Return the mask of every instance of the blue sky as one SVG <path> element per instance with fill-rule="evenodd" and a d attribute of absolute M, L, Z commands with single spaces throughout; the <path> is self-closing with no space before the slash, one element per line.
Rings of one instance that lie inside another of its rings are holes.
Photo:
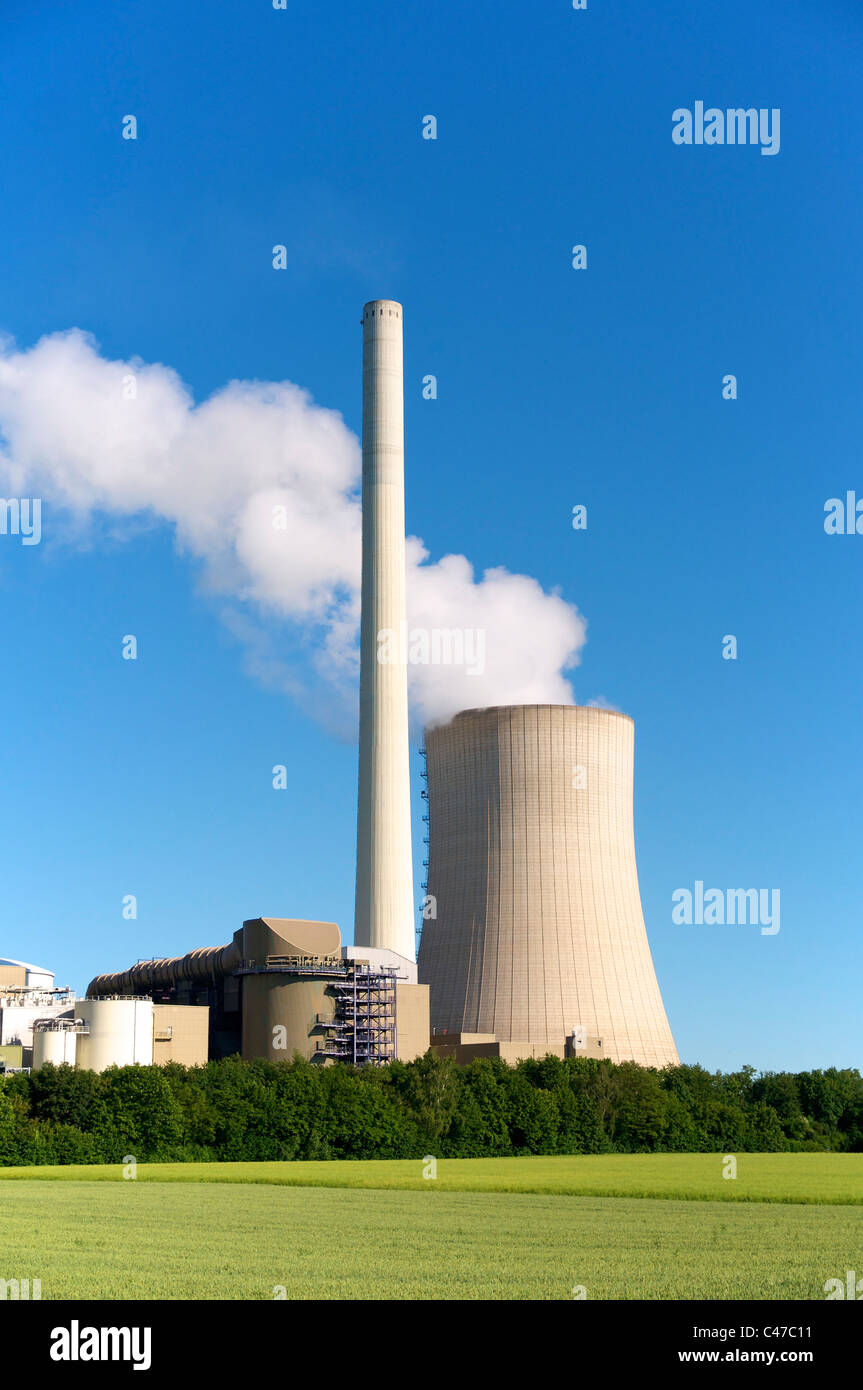
<path fill-rule="evenodd" d="M 232 379 L 293 380 L 360 429 L 361 304 L 377 296 L 406 304 L 407 524 L 437 558 L 449 552 L 532 576 L 578 606 L 589 626 L 581 664 L 571 675 L 578 702 L 602 698 L 636 719 L 636 840 L 645 916 L 663 994 L 681 1057 L 715 1068 L 860 1065 L 861 813 L 861 536 L 825 536 L 824 501 L 862 487 L 860 187 L 856 156 L 863 15 L 854 3 L 761 0 L 715 6 L 547 3 L 331 5 L 129 0 L 121 6 L 7 0 L 0 21 L 1 330 L 26 350 L 45 334 L 76 327 L 92 332 L 106 357 L 169 364 L 200 401 Z M 336 920 L 349 939 L 353 912 L 356 746 L 332 736 L 284 693 L 257 682 L 170 527 L 128 521 L 74 543 L 56 528 L 48 496 L 41 546 L 0 536 L 0 876 L 3 882 L 0 953 L 38 961 L 81 990 L 94 973 L 228 939 L 244 918 L 262 913 Z M 752 147 L 678 147 L 671 141 L 672 111 L 696 102 L 781 109 L 781 152 L 768 158 Z M 672 924 L 671 893 L 700 879 L 710 886 L 780 888 L 781 931 Z M 138 634 L 140 660 L 120 661 L 120 638 Z M 588 245 L 588 270 L 571 269 L 572 244 Z M 573 504 L 588 505 L 588 530 L 572 531 Z M 272 791 L 273 764 L 287 765 L 288 791 Z M 288 246 L 288 271 L 272 270 L 272 246 Z M 438 400 L 422 400 L 421 377 L 438 376 Z M 738 660 L 721 660 L 724 634 L 739 638 Z M 420 138 L 425 114 L 438 116 L 438 141 Z M 120 915 L 125 893 L 138 895 L 138 921 Z M 127 112 L 139 119 L 137 142 L 120 138 Z M 724 374 L 738 376 L 739 399 L 722 400 Z M 417 901 L 422 850 L 416 766 Z"/>

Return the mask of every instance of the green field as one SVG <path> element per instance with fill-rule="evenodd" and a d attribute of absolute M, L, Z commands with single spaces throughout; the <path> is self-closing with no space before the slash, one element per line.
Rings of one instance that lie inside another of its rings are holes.
<path fill-rule="evenodd" d="M 824 1281 L 863 1267 L 863 1155 L 739 1155 L 737 1179 L 723 1180 L 721 1155 L 616 1156 L 439 1161 L 436 1180 L 423 1180 L 420 1162 L 140 1165 L 136 1181 L 123 1181 L 120 1168 L 0 1169 L 3 1212 L 0 1278 L 40 1278 L 43 1298 L 272 1299 L 282 1287 L 288 1299 L 572 1299 L 574 1286 L 583 1285 L 589 1299 L 824 1299 Z"/>
<path fill-rule="evenodd" d="M 438 1160 L 435 1180 L 425 1179 L 423 1160 L 140 1164 L 137 1168 L 138 1182 L 246 1183 L 316 1187 L 381 1188 L 435 1192 L 495 1192 L 700 1200 L 863 1205 L 863 1154 L 784 1154 L 738 1154 L 736 1179 L 723 1178 L 724 1162 L 721 1154 L 593 1155 L 516 1158 Z M 0 1168 L 0 1182 L 14 1180 L 124 1182 L 120 1165 L 72 1165 L 65 1167 Z"/>

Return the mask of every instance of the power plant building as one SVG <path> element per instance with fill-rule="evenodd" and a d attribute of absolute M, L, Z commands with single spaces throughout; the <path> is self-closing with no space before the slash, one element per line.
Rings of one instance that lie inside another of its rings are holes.
<path fill-rule="evenodd" d="M 59 1017 L 41 1017 L 33 1025 L 32 1069 L 37 1070 L 46 1063 L 74 1065 L 81 1069 L 101 1072 L 111 1066 L 162 1065 L 174 1061 L 187 1065 L 200 1065 L 208 1060 L 208 1009 L 204 1007 L 158 1003 L 147 997 L 91 997 L 80 1001 Z"/>
<path fill-rule="evenodd" d="M 15 1070 L 31 1066 L 34 1026 L 40 1018 L 58 1018 L 67 1013 L 76 996 L 69 988 L 54 988 L 54 972 L 10 958 L 0 958 L 0 1069 Z"/>
<path fill-rule="evenodd" d="M 114 1064 L 194 1063 L 230 1055 L 277 1060 L 300 1055 L 319 1063 L 378 1064 L 421 1057 L 430 1045 L 463 1063 L 475 1057 L 587 1056 L 661 1067 L 678 1061 L 648 945 L 637 876 L 633 821 L 634 724 L 627 716 L 600 708 L 557 705 L 502 706 L 461 711 L 447 724 L 426 730 L 429 834 L 427 905 L 417 963 L 415 959 L 407 671 L 402 636 L 407 628 L 404 469 L 403 317 L 402 304 L 383 298 L 363 308 L 362 557 L 355 945 L 342 946 L 339 928 L 330 922 L 271 917 L 249 918 L 227 944 L 137 963 L 91 981 L 84 1001 L 56 994 L 51 972 L 0 958 L 0 1053 L 7 1037 L 19 1065 L 31 1048 L 34 1066 L 63 1061 L 99 1070 Z"/>
<path fill-rule="evenodd" d="M 628 1060 L 659 1067 L 679 1062 L 648 945 L 637 877 L 633 822 L 634 721 L 622 714 L 589 706 L 529 705 L 463 711 L 446 725 L 426 730 L 430 830 L 428 892 L 438 914 L 423 925 L 418 964 L 420 980 L 429 985 L 433 1044 L 465 1061 L 474 1056 L 501 1055 L 510 1060 L 549 1052 Z"/>
<path fill-rule="evenodd" d="M 51 991 L 54 987 L 55 974 L 47 969 L 10 958 L 0 958 L 0 995 L 9 990 Z"/>
<path fill-rule="evenodd" d="M 240 1053 L 244 1057 L 289 1060 L 296 1054 L 321 1063 L 339 1060 L 359 1065 L 417 1058 L 429 1047 L 428 989 L 417 983 L 416 965 L 385 949 L 342 947 L 336 924 L 295 919 L 257 918 L 246 921 L 228 945 L 195 950 L 179 957 L 140 961 L 125 971 L 96 977 L 88 987 L 88 1002 L 110 996 L 153 1000 L 153 1006 L 185 1006 L 184 1014 L 209 1011 L 209 1056 L 217 1057 Z"/>

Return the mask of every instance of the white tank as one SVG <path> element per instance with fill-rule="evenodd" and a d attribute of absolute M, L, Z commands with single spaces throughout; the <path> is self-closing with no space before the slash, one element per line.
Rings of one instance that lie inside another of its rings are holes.
<path fill-rule="evenodd" d="M 57 1066 L 64 1064 L 75 1066 L 77 1035 L 72 1029 L 63 1027 L 47 1030 L 33 1029 L 33 1054 L 32 1067 L 34 1071 L 40 1069 L 47 1061 Z"/>
<path fill-rule="evenodd" d="M 113 1065 L 151 1065 L 153 1061 L 153 1004 L 150 998 L 130 999 L 95 999 L 79 1000 L 75 1006 L 76 1017 L 85 1025 L 85 1031 L 79 1035 L 77 1047 L 77 1064 L 79 1068 L 100 1072 Z"/>

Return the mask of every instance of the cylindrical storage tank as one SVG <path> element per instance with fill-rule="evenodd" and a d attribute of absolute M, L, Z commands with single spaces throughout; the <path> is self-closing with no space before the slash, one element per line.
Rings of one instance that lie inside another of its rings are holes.
<path fill-rule="evenodd" d="M 153 1061 L 153 1004 L 151 999 L 142 998 L 126 999 L 82 999 L 75 1004 L 76 1017 L 80 1018 L 86 1029 L 79 1036 L 77 1048 L 77 1064 L 79 1068 L 100 1072 L 112 1065 L 122 1066 L 136 1064 L 151 1065 Z"/>
<path fill-rule="evenodd" d="M 654 1066 L 678 1063 L 678 1058 L 656 978 L 644 922 L 637 875 L 633 823 L 634 724 L 628 716 L 591 706 L 525 705 L 463 711 L 448 724 L 426 731 L 430 830 L 428 892 L 437 916 L 424 922 L 418 964 L 419 981 L 429 985 L 432 1031 L 494 1035 L 500 1041 L 545 1045 Z"/>
<path fill-rule="evenodd" d="M 74 1029 L 53 1027 L 49 1029 L 33 1028 L 33 1051 L 32 1070 L 37 1071 L 47 1062 L 57 1066 L 64 1064 L 75 1066 L 76 1062 L 76 1048 L 77 1038 Z"/>
<path fill-rule="evenodd" d="M 242 1054 L 245 1059 L 260 1058 L 290 1061 L 296 1052 L 311 1059 L 326 1038 L 320 1023 L 333 1021 L 336 1002 L 333 994 L 327 992 L 329 981 L 325 979 L 293 978 L 286 973 L 247 974 L 243 979 Z"/>

